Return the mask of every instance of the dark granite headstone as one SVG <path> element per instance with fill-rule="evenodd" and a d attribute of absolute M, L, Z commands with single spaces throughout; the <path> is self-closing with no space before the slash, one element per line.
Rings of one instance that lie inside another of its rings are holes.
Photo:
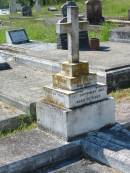
<path fill-rule="evenodd" d="M 22 15 L 25 16 L 32 16 L 32 10 L 30 6 L 25 5 L 25 6 L 22 7 Z"/>
<path fill-rule="evenodd" d="M 75 2 L 71 0 L 68 0 L 66 3 L 61 6 L 61 10 L 63 17 L 67 17 L 67 7 L 70 6 L 77 6 Z"/>
<path fill-rule="evenodd" d="M 104 22 L 104 17 L 102 15 L 102 4 L 100 0 L 88 0 L 85 2 L 86 6 L 86 17 L 90 24 L 102 24 L 100 23 Z"/>

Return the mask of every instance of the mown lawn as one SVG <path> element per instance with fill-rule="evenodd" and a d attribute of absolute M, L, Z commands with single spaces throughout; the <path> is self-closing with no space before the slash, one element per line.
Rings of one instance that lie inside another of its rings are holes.
<path fill-rule="evenodd" d="M 46 20 L 50 18 L 54 18 L 54 12 L 49 12 L 48 10 L 48 6 L 44 6 L 46 7 L 43 7 L 41 12 L 39 13 L 35 13 L 33 9 L 33 17 L 29 19 L 10 19 L 9 21 L 9 16 L 0 16 L 0 19 L 4 21 L 6 26 L 7 25 L 10 28 L 25 28 L 30 38 L 30 39 L 43 41 L 46 42 L 55 42 L 56 40 L 55 28 L 55 24 L 49 24 L 45 22 L 34 20 L 37 18 L 42 18 L 46 19 Z M 106 16 L 112 16 L 110 17 L 118 16 L 122 16 L 126 18 L 127 16 L 128 10 L 130 7 L 130 0 L 102 0 L 103 6 L 103 15 Z M 90 37 L 96 37 L 100 38 L 101 41 L 107 41 L 108 39 L 108 34 L 110 30 L 113 26 L 109 24 L 105 23 L 103 26 L 101 31 L 95 32 L 91 32 L 89 33 Z M 80 9 L 80 12 L 83 13 L 85 12 L 85 7 L 84 0 L 78 0 L 76 1 Z M 5 41 L 5 32 L 6 28 L 2 28 L 4 29 L 0 29 L 0 43 L 4 43 Z M 61 4 L 56 4 L 58 5 L 55 5 L 57 9 L 60 9 Z M 16 17 L 18 15 L 17 13 Z"/>

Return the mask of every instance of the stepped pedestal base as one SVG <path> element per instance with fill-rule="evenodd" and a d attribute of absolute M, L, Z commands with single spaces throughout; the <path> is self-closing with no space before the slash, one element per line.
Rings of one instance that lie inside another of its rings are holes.
<path fill-rule="evenodd" d="M 112 124 L 115 122 L 115 106 L 114 101 L 111 97 L 106 99 L 92 104 L 82 106 L 77 108 L 69 109 L 62 109 L 43 102 L 38 103 L 37 106 L 37 119 L 38 125 L 47 131 L 55 134 L 63 138 L 68 141 L 69 141 L 78 136 L 85 134 L 85 133 L 99 129 L 105 126 L 105 125 Z"/>

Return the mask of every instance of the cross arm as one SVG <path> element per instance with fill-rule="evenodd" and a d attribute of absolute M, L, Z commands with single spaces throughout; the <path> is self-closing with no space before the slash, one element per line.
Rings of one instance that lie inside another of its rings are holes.
<path fill-rule="evenodd" d="M 70 23 L 62 23 L 58 22 L 56 26 L 56 33 L 59 34 L 67 33 L 71 33 L 72 29 L 71 25 L 72 27 L 72 24 Z"/>

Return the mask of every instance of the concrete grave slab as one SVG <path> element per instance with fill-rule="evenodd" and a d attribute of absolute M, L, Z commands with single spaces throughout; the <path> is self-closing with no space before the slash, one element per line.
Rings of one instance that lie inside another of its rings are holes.
<path fill-rule="evenodd" d="M 35 115 L 35 103 L 42 98 L 43 94 L 43 87 L 45 84 L 49 84 L 49 82 L 51 79 L 51 78 L 48 73 L 47 74 L 44 70 L 40 70 L 33 68 L 29 68 L 25 66 L 14 64 L 16 63 L 11 63 L 12 69 L 11 69 L 4 71 L 0 71 L 0 80 L 2 81 L 0 84 L 0 100 L 2 100 L 24 111 L 25 112 L 30 114 L 31 109 L 30 107 L 31 105 Z"/>
<path fill-rule="evenodd" d="M 91 134 L 86 138 L 84 143 L 83 144 L 84 148 L 84 152 L 86 152 L 86 154 L 90 156 L 94 159 L 109 166 L 117 169 L 125 173 L 129 173 L 130 159 L 130 131 L 126 129 L 122 126 L 120 124 L 116 124 L 116 125 L 112 127 L 109 129 L 107 128 L 99 132 L 98 132 Z"/>
<path fill-rule="evenodd" d="M 69 165 L 65 166 L 64 167 L 51 172 L 52 173 L 122 173 L 119 171 L 104 165 L 98 164 L 100 163 L 95 163 L 95 161 L 93 161 L 82 159 L 82 160 L 75 162 Z M 38 173 L 44 173 L 42 172 L 35 172 Z"/>
<path fill-rule="evenodd" d="M 62 141 L 61 141 L 53 136 L 53 137 L 37 129 L 35 129 L 28 131 L 19 133 L 10 137 L 1 138 L 0 141 L 0 173 L 22 173 L 31 171 L 35 171 L 37 169 L 42 167 L 43 166 L 47 166 L 64 160 L 73 157 L 79 156 L 81 155 L 81 151 L 80 142 L 77 142 L 68 144 Z"/>
<path fill-rule="evenodd" d="M 130 27 L 128 26 L 126 27 L 121 27 L 114 29 L 110 32 L 110 36 L 109 40 L 111 41 L 118 42 L 130 43 Z"/>
<path fill-rule="evenodd" d="M 50 136 L 50 135 L 44 132 L 37 129 L 31 129 L 33 130 L 18 133 L 15 135 L 9 137 L 5 137 L 0 139 L 0 173 L 20 173 L 29 172 L 42 173 L 47 171 L 44 170 L 49 170 L 46 172 L 60 173 L 62 172 L 64 173 L 69 171 L 70 173 L 73 172 L 78 173 L 82 171 L 82 173 L 88 171 L 92 173 L 96 172 L 95 171 L 100 173 L 101 170 L 105 172 L 105 173 L 109 172 L 110 173 L 119 173 L 121 172 L 95 162 L 94 160 L 90 160 L 90 158 L 84 158 L 83 154 L 84 155 L 81 144 L 83 145 L 84 141 L 77 141 L 70 143 L 66 143 L 63 141 L 58 139 L 54 136 Z M 68 161 L 74 160 L 72 165 L 71 162 Z M 68 166 L 65 166 L 65 164 L 68 164 Z M 78 159 L 79 161 L 75 160 Z M 59 168 L 60 165 L 60 170 Z"/>
<path fill-rule="evenodd" d="M 97 73 L 99 82 L 107 84 L 108 88 L 109 91 L 113 89 L 125 87 L 129 86 L 130 81 L 129 77 L 130 71 L 130 58 L 129 60 L 130 52 L 129 54 L 130 44 L 126 43 L 104 42 L 106 43 L 101 43 L 100 51 L 80 51 L 80 60 L 83 61 L 89 61 L 90 66 L 90 70 Z M 60 66 L 59 64 L 67 60 L 67 51 L 65 50 L 57 50 L 56 48 L 56 44 L 49 44 L 43 43 L 37 44 L 36 42 L 32 44 L 15 46 L 7 45 L 0 46 L 0 52 L 3 53 L 11 54 L 15 59 L 21 63 L 27 64 L 32 66 L 36 66 L 42 68 L 42 67 L 46 69 L 51 71 L 56 72 L 60 70 Z M 52 50 L 50 51 L 46 51 L 47 49 Z"/>

